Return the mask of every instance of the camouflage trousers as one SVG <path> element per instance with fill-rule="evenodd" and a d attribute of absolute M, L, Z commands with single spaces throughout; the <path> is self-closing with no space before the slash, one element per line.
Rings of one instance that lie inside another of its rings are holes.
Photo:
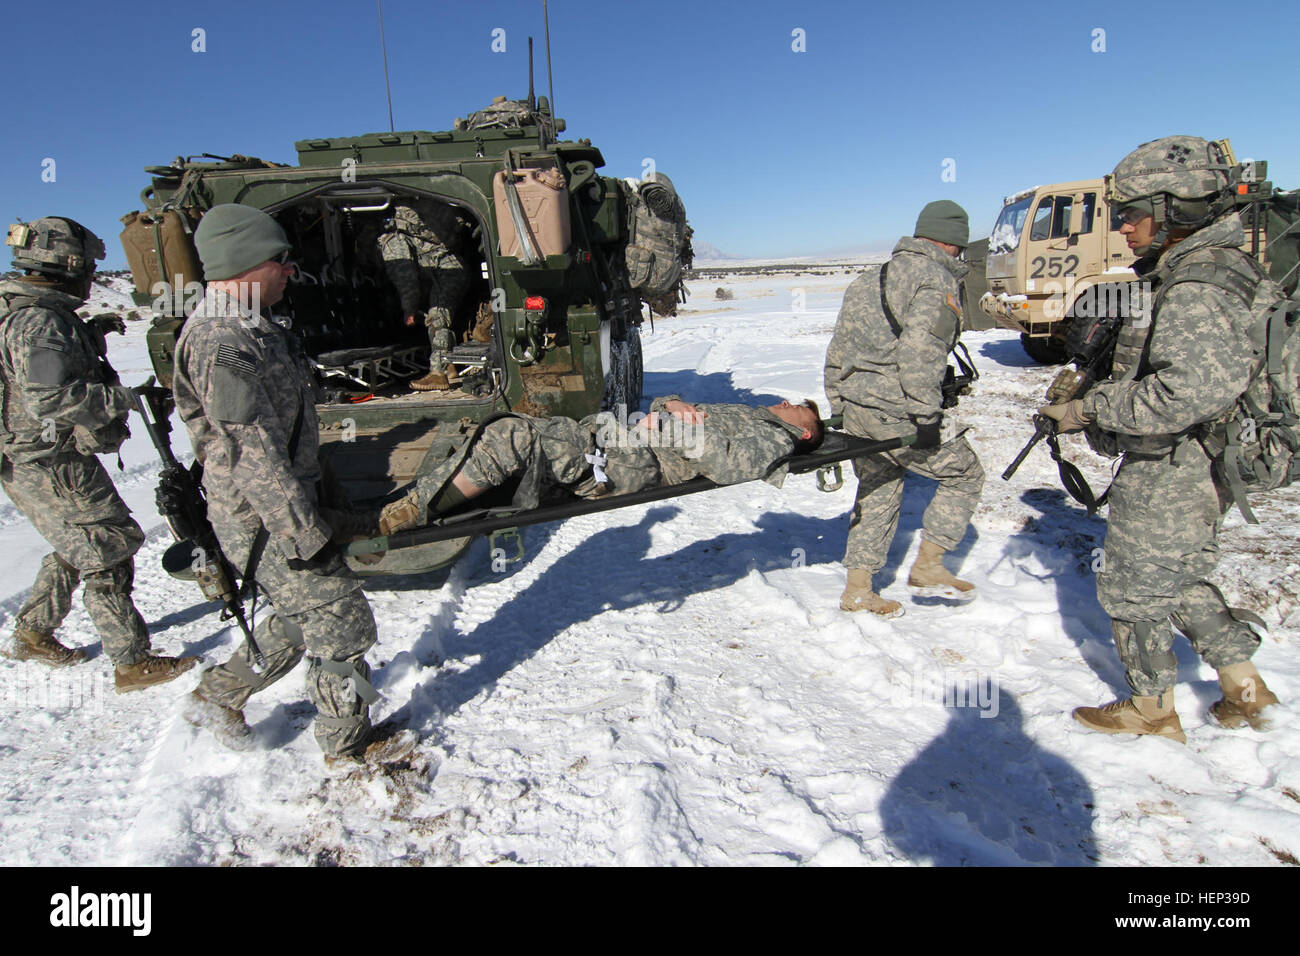
<path fill-rule="evenodd" d="M 953 550 L 962 539 L 981 496 L 985 472 L 964 434 L 934 449 L 920 450 L 905 448 L 853 460 L 858 482 L 855 503 L 850 519 L 844 562 L 846 568 L 869 570 L 873 575 L 884 567 L 890 545 L 896 532 L 902 501 L 905 472 L 910 471 L 938 481 L 938 487 L 923 516 L 923 537 L 946 550 Z M 878 439 L 898 433 L 895 428 L 888 434 L 871 434 L 876 429 L 855 427 L 854 417 L 846 412 L 846 428 L 851 434 Z"/>
<path fill-rule="evenodd" d="M 488 424 L 459 470 L 478 487 L 497 487 L 536 468 L 542 469 L 541 484 L 545 487 L 562 487 L 579 496 L 588 497 L 598 493 L 625 493 L 658 486 L 661 476 L 659 465 L 650 448 L 619 442 L 605 448 L 606 464 L 601 468 L 608 480 L 608 488 L 598 492 L 592 465 L 585 457 L 596 449 L 594 437 L 599 427 L 594 415 L 580 421 L 556 416 L 537 424 L 518 418 L 502 418 Z"/>
<path fill-rule="evenodd" d="M 1103 566 L 1097 582 L 1099 600 L 1112 619 L 1112 632 L 1132 691 L 1139 696 L 1156 696 L 1175 685 L 1178 665 L 1172 649 L 1174 625 L 1186 636 L 1203 659 L 1215 669 L 1249 660 L 1260 642 L 1252 627 L 1234 618 L 1218 588 L 1206 580 L 1219 561 L 1217 536 L 1231 497 L 1213 476 L 1210 460 L 1195 441 L 1181 446 L 1175 465 L 1167 456 L 1154 460 L 1127 455 L 1112 485 Z"/>
<path fill-rule="evenodd" d="M 256 623 L 254 636 L 266 664 L 259 668 L 247 640 L 229 660 L 204 672 L 198 690 L 206 699 L 240 710 L 251 696 L 276 682 L 308 655 L 307 689 L 318 714 L 314 726 L 315 739 L 326 755 L 338 755 L 357 751 L 364 745 L 370 729 L 369 706 L 375 695 L 369 683 L 370 669 L 363 656 L 377 639 L 375 620 L 359 582 L 337 557 L 323 569 L 292 569 L 273 541 L 268 543 L 255 573 L 259 589 L 269 598 L 273 612 Z M 218 537 L 224 553 L 236 568 L 244 568 L 256 532 L 218 527 Z"/>
<path fill-rule="evenodd" d="M 51 635 L 67 617 L 75 588 L 84 580 L 84 605 L 98 632 L 106 654 L 115 665 L 132 665 L 147 655 L 151 646 L 148 631 L 131 598 L 134 574 L 133 557 L 145 539 L 100 461 L 96 457 L 69 451 L 29 463 L 0 463 L 0 480 L 7 495 L 55 551 L 43 558 L 29 599 L 17 615 L 18 626 Z"/>
<path fill-rule="evenodd" d="M 449 371 L 450 354 L 455 346 L 455 337 L 452 324 L 455 310 L 463 298 L 468 286 L 466 273 L 461 267 L 426 269 L 422 270 L 430 284 L 429 308 L 425 316 L 425 324 L 428 331 L 431 349 L 430 362 L 431 371 Z"/>

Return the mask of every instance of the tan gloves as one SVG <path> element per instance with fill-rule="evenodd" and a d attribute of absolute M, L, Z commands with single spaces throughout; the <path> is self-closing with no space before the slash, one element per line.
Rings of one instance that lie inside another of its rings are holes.
<path fill-rule="evenodd" d="M 1083 403 L 1081 399 L 1075 399 L 1065 403 L 1046 405 L 1039 408 L 1038 412 L 1058 422 L 1058 433 L 1064 434 L 1082 430 L 1095 420 L 1083 411 Z"/>
<path fill-rule="evenodd" d="M 416 495 L 412 493 L 400 499 L 385 506 L 380 513 L 379 524 L 380 533 L 386 536 L 415 527 L 422 522 L 422 512 Z"/>

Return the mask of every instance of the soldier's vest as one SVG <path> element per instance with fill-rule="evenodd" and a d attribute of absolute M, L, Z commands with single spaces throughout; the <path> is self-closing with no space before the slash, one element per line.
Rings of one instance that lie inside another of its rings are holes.
<path fill-rule="evenodd" d="M 1181 282 L 1196 281 L 1214 285 L 1240 300 L 1252 315 L 1248 335 L 1258 357 L 1247 388 L 1233 409 L 1215 421 L 1200 424 L 1194 431 L 1232 493 L 1233 498 L 1248 523 L 1258 523 L 1246 499 L 1247 492 L 1271 490 L 1300 479 L 1300 348 L 1300 300 L 1288 299 L 1255 259 L 1236 249 L 1214 247 L 1195 251 L 1156 292 L 1156 310 L 1170 290 Z"/>

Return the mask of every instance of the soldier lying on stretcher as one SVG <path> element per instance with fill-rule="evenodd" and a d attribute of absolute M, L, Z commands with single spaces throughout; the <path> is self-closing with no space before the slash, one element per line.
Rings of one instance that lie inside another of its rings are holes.
<path fill-rule="evenodd" d="M 688 403 L 673 395 L 654 399 L 650 414 L 635 422 L 620 422 L 608 411 L 577 420 L 561 417 L 543 419 L 520 415 L 505 416 L 489 422 L 461 452 L 418 481 L 411 493 L 385 507 L 380 518 L 380 533 L 388 535 L 420 525 L 454 511 L 485 492 L 517 480 L 512 502 L 522 509 L 534 508 L 558 488 L 583 498 L 622 494 L 703 477 L 722 485 L 763 478 L 779 486 L 785 477 L 785 468 L 768 473 L 780 459 L 816 450 L 825 436 L 818 408 L 810 399 L 796 406 L 786 401 L 770 406 Z"/>

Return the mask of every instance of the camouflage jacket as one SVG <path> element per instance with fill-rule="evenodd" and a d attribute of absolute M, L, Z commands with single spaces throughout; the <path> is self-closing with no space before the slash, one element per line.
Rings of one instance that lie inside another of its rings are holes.
<path fill-rule="evenodd" d="M 126 435 L 125 419 L 134 402 L 130 389 L 121 385 L 105 357 L 103 338 L 74 313 L 84 300 L 60 291 L 15 280 L 0 281 L 0 304 L 0 313 L 0 454 L 16 462 L 28 462 L 75 449 L 90 452 L 116 448 L 114 442 L 97 442 L 95 437 L 114 432 L 118 444 Z"/>
<path fill-rule="evenodd" d="M 697 408 L 708 416 L 703 424 L 691 426 L 676 420 L 660 431 L 661 439 L 658 446 L 649 446 L 659 463 L 664 485 L 680 484 L 695 477 L 703 477 L 722 485 L 763 478 L 780 488 L 788 471 L 783 467 L 768 475 L 768 471 L 774 463 L 792 453 L 801 433 L 800 429 L 781 420 L 766 408 L 736 404 L 697 404 Z M 651 405 L 651 412 L 666 414 L 662 409 L 668 401 L 683 399 L 674 395 L 656 398 Z"/>
<path fill-rule="evenodd" d="M 318 421 L 313 399 L 313 380 L 295 336 L 263 316 L 250 314 L 220 290 L 210 290 L 183 327 L 175 352 L 174 394 L 179 415 L 189 432 L 197 459 L 203 466 L 203 483 L 208 499 L 209 518 L 219 534 L 256 529 L 260 522 L 287 558 L 308 558 L 318 552 L 331 534 L 317 507 L 317 483 L 320 479 Z M 289 454 L 296 429 L 296 448 Z"/>
<path fill-rule="evenodd" d="M 886 298 L 902 332 L 896 335 L 882 308 L 878 270 L 872 268 L 855 279 L 846 291 L 825 361 L 825 386 L 833 414 L 852 413 L 855 407 L 890 424 L 913 418 L 923 422 L 935 421 L 941 413 L 941 388 L 949 354 L 960 336 L 961 304 L 960 284 L 970 267 L 926 239 L 900 238 L 887 267 Z"/>
<path fill-rule="evenodd" d="M 1246 388 L 1258 358 L 1250 342 L 1251 311 L 1239 298 L 1216 285 L 1192 280 L 1181 281 L 1161 297 L 1158 289 L 1211 248 L 1236 248 L 1244 242 L 1244 230 L 1236 213 L 1219 219 L 1163 252 L 1145 277 L 1151 281 L 1159 305 L 1148 319 L 1144 313 L 1128 318 L 1121 332 L 1111 378 L 1093 387 L 1083 399 L 1084 411 L 1095 419 L 1096 430 L 1119 434 L 1119 449 L 1154 454 L 1168 453 L 1196 424 L 1214 420 L 1229 412 Z"/>

